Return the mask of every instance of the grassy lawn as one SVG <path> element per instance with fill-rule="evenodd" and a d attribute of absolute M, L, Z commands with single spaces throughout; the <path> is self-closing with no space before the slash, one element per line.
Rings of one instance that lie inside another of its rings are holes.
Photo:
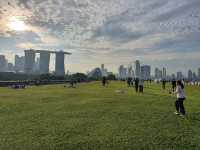
<path fill-rule="evenodd" d="M 200 150 L 200 87 L 186 87 L 186 91 L 187 99 L 185 103 L 186 110 L 188 114 L 186 118 L 181 118 L 173 114 L 175 97 L 168 94 L 168 90 L 165 91 L 161 90 L 161 85 L 147 85 L 143 94 L 136 94 L 133 88 L 128 88 L 124 82 L 111 82 L 108 87 L 102 87 L 98 81 L 91 83 L 78 85 L 77 89 L 68 88 L 64 88 L 63 85 L 57 85 L 34 87 L 30 87 L 24 90 L 14 90 L 6 88 L 0 88 L 0 150 L 80 150 L 129 150 L 146 150 Z M 119 89 L 123 89 L 126 93 L 115 93 Z"/>

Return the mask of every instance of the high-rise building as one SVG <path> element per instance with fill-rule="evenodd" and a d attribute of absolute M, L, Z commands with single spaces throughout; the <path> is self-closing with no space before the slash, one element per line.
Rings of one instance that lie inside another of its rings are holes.
<path fill-rule="evenodd" d="M 167 75 L 165 66 L 164 68 L 163 66 L 162 73 L 162 78 L 165 79 L 166 79 Z"/>
<path fill-rule="evenodd" d="M 13 63 L 8 63 L 7 71 L 10 72 L 14 72 L 14 67 Z"/>
<path fill-rule="evenodd" d="M 118 72 L 119 70 L 119 78 L 124 80 L 125 79 L 127 78 L 127 69 L 122 65 L 120 65 Z"/>
<path fill-rule="evenodd" d="M 0 72 L 6 72 L 7 70 L 7 63 L 8 65 L 7 60 L 4 55 L 0 55 Z"/>
<path fill-rule="evenodd" d="M 188 81 L 192 81 L 193 79 L 193 74 L 191 70 L 188 70 Z"/>
<path fill-rule="evenodd" d="M 198 78 L 200 81 L 200 68 L 198 68 Z"/>
<path fill-rule="evenodd" d="M 158 69 L 160 68 L 155 68 L 155 79 L 162 79 L 162 70 Z"/>
<path fill-rule="evenodd" d="M 141 71 L 140 62 L 141 61 L 137 60 L 135 62 L 135 76 L 136 78 L 140 78 L 141 76 Z"/>
<path fill-rule="evenodd" d="M 103 64 L 101 64 L 101 72 L 103 77 L 109 76 L 108 75 L 107 69 L 105 69 L 105 65 Z"/>
<path fill-rule="evenodd" d="M 14 68 L 15 66 L 15 71 L 18 72 L 23 72 L 24 70 L 24 62 L 25 60 L 24 56 L 19 57 L 21 56 L 18 55 L 15 55 L 15 64 Z"/>
<path fill-rule="evenodd" d="M 151 79 L 151 67 L 148 65 L 143 65 L 145 66 L 141 66 L 141 77 L 143 80 L 147 80 Z"/>
<path fill-rule="evenodd" d="M 197 79 L 196 71 L 195 73 L 194 71 L 192 77 L 195 82 Z"/>
<path fill-rule="evenodd" d="M 183 79 L 183 75 L 182 72 L 177 72 L 177 80 L 182 80 Z"/>
<path fill-rule="evenodd" d="M 127 69 L 127 77 L 132 78 L 134 78 L 134 72 L 133 67 L 130 63 Z"/>
<path fill-rule="evenodd" d="M 172 81 L 173 80 L 176 80 L 176 75 L 173 73 L 171 76 Z"/>
<path fill-rule="evenodd" d="M 26 74 L 32 74 L 34 72 L 35 58 L 35 54 L 34 50 L 27 50 L 23 51 L 25 52 L 25 57 L 24 70 Z"/>

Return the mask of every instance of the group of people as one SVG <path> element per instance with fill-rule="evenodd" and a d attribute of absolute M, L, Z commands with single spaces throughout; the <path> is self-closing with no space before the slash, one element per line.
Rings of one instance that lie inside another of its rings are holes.
<path fill-rule="evenodd" d="M 133 78 L 129 78 L 128 77 L 127 82 L 128 87 L 135 87 L 135 89 L 136 93 L 140 92 L 138 93 L 143 93 L 144 89 L 144 80 L 142 80 L 138 78 L 132 79 Z"/>
<path fill-rule="evenodd" d="M 186 99 L 184 89 L 184 83 L 185 82 L 181 81 L 172 80 L 171 83 L 172 89 L 171 87 L 170 94 L 176 94 L 177 99 L 176 99 L 175 103 L 175 107 L 176 111 L 174 112 L 176 115 L 180 115 L 180 116 L 184 117 L 186 113 L 184 105 L 184 100 Z M 133 79 L 129 78 L 127 80 L 127 84 L 129 87 L 134 86 L 135 88 L 136 93 L 143 93 L 144 89 L 144 80 L 137 78 Z M 166 89 L 166 85 L 167 81 L 163 79 L 162 82 L 162 89 L 164 90 Z M 103 76 L 102 81 L 102 85 L 105 86 L 108 82 L 105 76 L 104 78 Z M 150 82 L 151 84 L 151 81 Z"/>
<path fill-rule="evenodd" d="M 10 86 L 9 87 L 9 88 L 14 89 L 25 89 L 26 87 L 26 85 L 24 84 L 14 84 Z"/>

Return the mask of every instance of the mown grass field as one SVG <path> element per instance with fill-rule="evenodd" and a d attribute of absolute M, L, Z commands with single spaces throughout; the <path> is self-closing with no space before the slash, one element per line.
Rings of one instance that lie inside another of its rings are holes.
<path fill-rule="evenodd" d="M 161 85 L 146 85 L 144 94 L 136 94 L 133 88 L 128 88 L 124 82 L 111 82 L 108 87 L 102 87 L 99 81 L 91 83 L 78 85 L 76 89 L 68 88 L 64 88 L 63 85 L 57 85 L 32 87 L 22 90 L 14 90 L 6 88 L 0 88 L 0 150 L 91 150 L 180 150 L 200 150 L 200 87 L 186 87 L 187 100 L 185 102 L 187 114 L 187 118 L 181 118 L 173 114 L 174 110 L 174 106 L 175 96 L 169 95 L 167 90 L 165 91 L 161 90 Z M 126 93 L 116 93 L 115 90 L 123 89 Z"/>

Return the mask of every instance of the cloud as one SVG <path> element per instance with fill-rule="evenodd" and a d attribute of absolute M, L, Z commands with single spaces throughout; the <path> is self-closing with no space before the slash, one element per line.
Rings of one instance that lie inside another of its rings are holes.
<path fill-rule="evenodd" d="M 138 57 L 148 62 L 152 62 L 153 59 L 160 57 L 164 61 L 170 57 L 177 61 L 181 61 L 177 59 L 185 53 L 187 53 L 188 58 L 192 59 L 193 55 L 189 56 L 189 53 L 198 53 L 200 45 L 198 41 L 200 37 L 200 12 L 199 8 L 200 4 L 199 0 L 139 0 L 56 0 L 10 0 L 8 1 L 0 1 L 0 36 L 1 52 L 5 49 L 11 49 L 15 51 L 29 47 L 48 49 L 64 49 L 68 51 L 72 51 L 75 56 L 70 56 L 72 62 L 100 63 L 103 62 L 118 64 L 130 61 Z M 7 25 L 11 16 L 19 16 L 31 30 L 25 32 L 17 33 L 8 28 Z"/>

